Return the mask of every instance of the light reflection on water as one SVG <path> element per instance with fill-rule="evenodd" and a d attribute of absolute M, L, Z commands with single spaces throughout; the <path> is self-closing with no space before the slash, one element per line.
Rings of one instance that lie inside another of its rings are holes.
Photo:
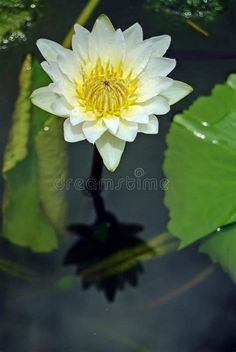
<path fill-rule="evenodd" d="M 0 21 L 1 25 L 0 34 L 0 50 L 6 49 L 10 46 L 14 44 L 19 44 L 26 41 L 28 33 L 33 24 L 36 20 L 39 14 L 39 10 L 38 8 L 42 0 L 10 0 L 6 1 L 2 0 L 0 2 Z"/>
<path fill-rule="evenodd" d="M 146 0 L 145 6 L 150 9 L 152 9 L 157 12 L 161 12 L 169 14 L 177 15 L 182 16 L 186 18 L 203 18 L 207 20 L 213 20 L 215 16 L 225 10 L 227 5 L 227 1 L 219 0 Z"/>

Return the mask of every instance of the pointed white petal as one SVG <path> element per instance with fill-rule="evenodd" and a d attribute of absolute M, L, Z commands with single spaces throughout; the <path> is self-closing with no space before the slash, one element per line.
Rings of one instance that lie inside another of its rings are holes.
<path fill-rule="evenodd" d="M 66 75 L 73 79 L 79 74 L 80 62 L 73 51 L 65 48 L 57 43 L 49 40 L 44 39 L 40 39 L 37 41 L 37 45 L 42 54 L 45 58 L 50 64 L 54 63 L 55 64 L 56 63 L 62 72 Z M 49 69 L 49 67 L 44 64 L 43 65 L 43 69 L 45 66 L 45 71 Z M 55 69 L 56 65 L 55 67 L 54 65 L 54 71 Z"/>
<path fill-rule="evenodd" d="M 136 47 L 135 47 L 128 52 L 125 58 L 124 65 L 124 75 L 129 75 L 131 72 L 131 78 L 135 78 L 138 75 L 144 70 L 149 60 L 151 54 L 152 48 L 150 44 L 151 43 L 144 43 L 140 44 Z"/>
<path fill-rule="evenodd" d="M 110 20 L 107 15 L 101 14 L 97 19 L 93 28 L 92 31 L 95 31 L 97 25 L 101 25 L 108 30 L 112 32 L 115 31 L 115 30 Z"/>
<path fill-rule="evenodd" d="M 127 49 L 131 49 L 136 46 L 143 41 L 143 31 L 141 26 L 137 23 L 136 23 L 130 27 L 123 32 L 126 44 Z"/>
<path fill-rule="evenodd" d="M 73 83 L 66 79 L 66 77 L 65 77 L 54 83 L 52 83 L 49 85 L 50 91 L 51 91 L 59 95 L 61 95 L 65 97 L 65 98 L 72 107 L 75 107 L 79 105 L 78 96 Z"/>
<path fill-rule="evenodd" d="M 53 81 L 57 81 L 61 79 L 62 79 L 63 75 L 59 68 L 57 63 L 56 62 L 52 62 L 48 63 L 47 61 L 43 61 L 41 64 L 41 65 L 43 69 L 48 75 L 51 79 Z"/>
<path fill-rule="evenodd" d="M 175 59 L 163 58 L 151 58 L 148 63 L 145 69 L 145 74 L 149 76 L 149 77 L 160 76 L 166 76 L 174 69 L 176 65 L 176 61 Z"/>
<path fill-rule="evenodd" d="M 52 62 L 48 63 L 49 62 L 44 61 L 41 65 L 45 71 L 53 81 L 54 83 L 49 84 L 49 87 L 48 85 L 50 91 L 59 95 L 63 95 L 70 105 L 74 107 L 78 105 L 79 104 L 78 99 L 78 95 L 75 89 L 75 87 L 74 83 L 67 78 L 61 71 L 58 66 L 56 62 Z"/>
<path fill-rule="evenodd" d="M 70 116 L 70 123 L 74 126 L 80 124 L 80 123 L 85 121 L 86 119 L 86 118 L 85 114 L 82 114 L 80 110 L 76 108 L 75 108 L 71 111 Z"/>
<path fill-rule="evenodd" d="M 108 26 L 106 22 L 105 22 L 99 18 L 98 18 L 95 23 L 91 33 L 89 37 L 89 56 L 91 61 L 94 62 L 99 58 L 103 60 L 109 57 L 110 49 L 112 45 L 113 40 L 114 30 L 111 30 L 110 26 Z"/>
<path fill-rule="evenodd" d="M 99 121 L 87 121 L 83 123 L 82 124 L 83 133 L 88 141 L 93 144 L 97 141 L 107 129 L 107 128 L 103 122 L 102 119 L 97 120 Z"/>
<path fill-rule="evenodd" d="M 115 135 L 119 138 L 125 141 L 129 142 L 133 142 L 137 135 L 138 129 L 138 125 L 137 123 L 121 120 L 120 123 L 118 130 Z"/>
<path fill-rule="evenodd" d="M 69 50 L 67 52 L 59 53 L 57 59 L 58 64 L 62 72 L 67 76 L 73 81 L 79 77 L 80 75 L 80 62 L 78 58 L 73 51 Z"/>
<path fill-rule="evenodd" d="M 121 140 L 118 138 L 112 135 L 108 132 L 106 132 L 97 140 L 96 145 L 97 148 L 102 158 L 105 165 L 109 171 L 115 171 L 115 170 L 119 164 L 122 155 L 124 150 L 125 145 L 125 141 Z"/>
<path fill-rule="evenodd" d="M 76 142 L 81 141 L 85 139 L 85 137 L 83 133 L 81 124 L 76 126 L 72 126 L 68 118 L 64 122 L 64 137 L 65 141 L 73 143 L 74 142 Z"/>
<path fill-rule="evenodd" d="M 89 38 L 89 52 L 90 62 L 94 63 L 100 58 L 104 64 L 108 60 L 115 66 L 119 64 L 124 55 L 125 51 L 125 43 L 124 36 L 121 30 L 119 29 L 116 31 L 109 29 L 107 25 L 102 22 L 97 20 L 95 27 L 92 32 Z"/>
<path fill-rule="evenodd" d="M 161 96 L 156 96 L 140 104 L 145 111 L 148 115 L 154 114 L 161 115 L 168 113 L 170 109 L 170 106 L 167 99 Z"/>
<path fill-rule="evenodd" d="M 53 111 L 52 105 L 55 101 L 59 99 L 59 96 L 52 92 L 50 90 L 48 87 L 41 87 L 33 92 L 31 96 L 31 100 L 33 104 L 42 109 L 50 113 L 54 114 L 54 109 Z"/>
<path fill-rule="evenodd" d="M 37 43 L 38 48 L 43 56 L 47 61 L 56 61 L 58 53 L 58 51 L 60 51 L 62 47 L 62 46 L 55 42 L 47 39 L 38 39 L 36 45 Z"/>
<path fill-rule="evenodd" d="M 109 53 L 110 60 L 114 67 L 119 65 L 120 63 L 124 58 L 126 47 L 123 32 L 119 29 L 114 32 L 112 40 L 112 44 L 111 49 Z"/>
<path fill-rule="evenodd" d="M 172 85 L 173 81 L 173 80 L 167 77 L 159 77 L 149 78 L 145 79 L 145 77 L 142 77 L 142 79 L 140 79 L 139 85 L 137 89 L 137 102 L 140 103 L 150 99 L 155 96 L 156 96 L 167 89 Z"/>
<path fill-rule="evenodd" d="M 110 131 L 115 134 L 116 133 L 119 126 L 120 120 L 118 117 L 114 116 L 111 117 L 103 118 L 103 120 L 109 131 Z"/>
<path fill-rule="evenodd" d="M 70 50 L 65 48 L 61 45 L 53 41 L 46 39 L 39 39 L 36 43 L 41 53 L 48 62 L 53 62 L 57 61 L 58 55 L 68 55 L 66 54 L 73 52 Z"/>
<path fill-rule="evenodd" d="M 123 120 L 124 119 L 131 122 L 142 123 L 147 123 L 148 121 L 148 115 L 143 107 L 139 105 L 132 105 L 134 106 L 130 106 L 126 111 L 125 109 L 122 113 Z"/>
<path fill-rule="evenodd" d="M 152 42 L 152 57 L 160 57 L 164 56 L 170 45 L 171 41 L 171 37 L 168 35 L 160 35 L 162 36 L 153 37 L 147 40 Z"/>
<path fill-rule="evenodd" d="M 84 59 L 82 60 L 86 60 L 88 57 L 88 44 L 90 32 L 79 24 L 76 24 L 74 28 L 75 29 L 75 33 L 73 37 L 72 38 L 72 48 L 74 52 L 78 55 L 78 57 Z"/>
<path fill-rule="evenodd" d="M 139 132 L 147 134 L 157 134 L 159 130 L 159 123 L 157 117 L 153 115 L 152 114 L 149 118 L 149 123 L 147 124 L 139 124 L 138 131 Z"/>
<path fill-rule="evenodd" d="M 82 108 L 78 107 L 77 107 L 72 110 L 71 109 L 70 116 L 70 121 L 72 125 L 76 125 L 82 122 L 87 121 L 92 121 L 96 119 L 96 117 L 91 114 L 91 113 L 83 111 Z"/>
<path fill-rule="evenodd" d="M 193 91 L 193 88 L 187 84 L 183 82 L 177 81 L 174 80 L 173 83 L 168 89 L 161 92 L 161 95 L 165 97 L 168 101 L 170 105 L 174 104 L 189 94 Z"/>
<path fill-rule="evenodd" d="M 66 101 L 64 97 L 60 97 L 52 103 L 52 110 L 55 115 L 63 117 L 69 117 L 70 113 L 72 109 L 72 106 Z"/>

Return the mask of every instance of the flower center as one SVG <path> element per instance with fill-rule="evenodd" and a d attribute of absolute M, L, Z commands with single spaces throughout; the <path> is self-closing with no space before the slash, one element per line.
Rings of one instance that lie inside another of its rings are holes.
<path fill-rule="evenodd" d="M 77 91 L 80 98 L 80 103 L 87 111 L 91 111 L 96 114 L 97 117 L 106 116 L 120 116 L 121 111 L 135 102 L 135 93 L 137 86 L 137 80 L 132 80 L 128 77 L 124 78 L 122 66 L 120 64 L 116 70 L 108 61 L 104 66 L 99 59 L 94 68 L 88 73 L 83 73 L 82 75 L 83 81 L 81 87 Z"/>

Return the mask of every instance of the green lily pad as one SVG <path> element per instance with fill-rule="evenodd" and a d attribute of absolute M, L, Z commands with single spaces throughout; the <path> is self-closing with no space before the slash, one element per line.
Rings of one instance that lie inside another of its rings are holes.
<path fill-rule="evenodd" d="M 235 255 L 236 245 L 236 229 L 228 230 L 210 237 L 205 237 L 224 226 L 236 222 L 236 141 L 235 137 L 236 129 L 236 74 L 231 74 L 225 84 L 216 85 L 210 96 L 198 98 L 189 109 L 175 117 L 167 137 L 168 148 L 165 155 L 164 170 L 169 181 L 164 202 L 170 211 L 170 220 L 168 226 L 170 233 L 180 240 L 180 249 L 202 239 L 200 251 L 209 254 L 213 261 L 219 261 L 236 281 L 236 259 Z"/>
<path fill-rule="evenodd" d="M 224 270 L 229 274 L 234 282 L 236 282 L 236 260 L 235 256 L 236 244 L 236 229 L 234 225 L 233 227 L 228 229 L 222 230 L 217 233 L 213 236 L 205 240 L 201 246 L 199 247 L 199 251 L 209 255 L 213 262 L 219 262 Z"/>
<path fill-rule="evenodd" d="M 13 123 L 9 140 L 4 157 L 3 174 L 5 181 L 5 191 L 3 211 L 3 235 L 13 243 L 22 246 L 28 247 L 37 252 L 47 252 L 56 248 L 58 241 L 58 231 L 62 230 L 64 222 L 66 204 L 63 192 L 55 187 L 55 180 L 65 176 L 67 163 L 66 154 L 66 144 L 63 139 L 61 124 L 61 120 L 36 107 L 31 104 L 30 96 L 33 90 L 48 84 L 48 77 L 43 72 L 39 63 L 28 54 L 23 64 L 19 82 L 19 95 L 17 100 L 13 117 Z"/>
<path fill-rule="evenodd" d="M 225 85 L 217 85 L 214 89 L 211 96 L 198 98 L 190 109 L 175 117 L 167 138 L 168 149 L 166 153 L 164 168 L 166 175 L 169 180 L 169 189 L 166 193 L 165 202 L 170 211 L 169 231 L 180 239 L 182 247 L 188 245 L 212 232 L 217 228 L 236 221 L 236 144 L 235 140 L 236 122 L 236 91 L 233 83 L 236 76 L 231 75 Z"/>

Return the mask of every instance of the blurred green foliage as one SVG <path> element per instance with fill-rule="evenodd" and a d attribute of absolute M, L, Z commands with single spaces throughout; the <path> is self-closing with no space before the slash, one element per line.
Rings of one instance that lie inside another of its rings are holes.
<path fill-rule="evenodd" d="M 25 33 L 35 19 L 38 13 L 38 5 L 41 0 L 0 0 L 0 48 L 4 48 L 8 47 L 9 43 L 19 40 L 22 41 L 26 40 L 26 35 Z"/>
<path fill-rule="evenodd" d="M 225 84 L 216 85 L 210 96 L 197 99 L 189 109 L 175 117 L 167 138 L 168 148 L 165 155 L 164 170 L 169 182 L 166 193 L 165 202 L 170 212 L 170 221 L 168 225 L 170 233 L 179 239 L 181 248 L 201 240 L 200 250 L 210 255 L 213 260 L 221 263 L 225 270 L 227 270 L 236 282 L 236 259 L 235 255 L 236 247 L 236 226 L 227 230 L 219 231 L 220 228 L 236 222 L 236 142 L 235 138 L 236 124 L 236 74 L 231 74 Z"/>
<path fill-rule="evenodd" d="M 9 140 L 4 157 L 3 174 L 5 181 L 5 189 L 3 209 L 3 235 L 16 245 L 28 247 L 37 252 L 47 252 L 56 248 L 58 242 L 57 238 L 58 232 L 63 230 L 66 206 L 64 194 L 61 190 L 58 190 L 55 183 L 57 179 L 66 177 L 67 161 L 66 144 L 64 140 L 62 126 L 63 120 L 56 117 L 32 105 L 30 98 L 32 91 L 49 83 L 49 78 L 43 71 L 39 63 L 28 54 L 21 69 L 19 84 L 19 94 L 14 110 L 12 127 L 10 133 Z"/>
<path fill-rule="evenodd" d="M 227 0 L 145 0 L 145 8 L 152 9 L 158 12 L 163 12 L 172 14 L 179 15 L 189 18 L 195 17 L 198 18 L 205 18 L 209 20 L 214 19 L 215 15 L 223 11 L 227 4 Z"/>

